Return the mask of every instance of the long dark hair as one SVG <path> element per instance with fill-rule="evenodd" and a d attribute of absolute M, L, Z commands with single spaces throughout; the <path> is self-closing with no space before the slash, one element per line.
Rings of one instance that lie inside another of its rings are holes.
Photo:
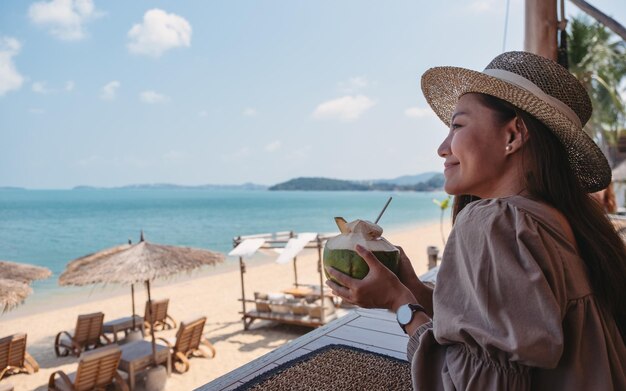
<path fill-rule="evenodd" d="M 614 318 L 623 340 L 626 340 L 626 310 L 622 307 L 626 301 L 626 246 L 601 207 L 583 188 L 571 169 L 564 147 L 552 131 L 541 122 L 529 114 L 502 100 L 489 95 L 477 94 L 485 105 L 495 111 L 498 119 L 505 123 L 517 117 L 523 121 L 529 133 L 524 147 L 528 149 L 527 160 L 522 159 L 526 189 L 530 196 L 543 201 L 561 212 L 567 219 L 573 231 L 580 255 L 586 266 L 589 279 L 595 296 L 601 308 Z M 453 222 L 457 215 L 465 206 L 480 198 L 470 195 L 455 196 L 453 208 Z"/>

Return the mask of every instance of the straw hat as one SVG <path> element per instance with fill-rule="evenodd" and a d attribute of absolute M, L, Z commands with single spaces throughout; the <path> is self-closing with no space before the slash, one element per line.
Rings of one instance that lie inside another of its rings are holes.
<path fill-rule="evenodd" d="M 507 52 L 498 56 L 481 72 L 455 67 L 434 67 L 425 72 L 421 80 L 421 86 L 428 103 L 443 122 L 449 126 L 451 118 L 459 97 L 467 93 L 481 93 L 494 96 L 510 103 L 532 115 L 551 129 L 565 147 L 571 167 L 582 185 L 588 192 L 594 192 L 607 187 L 611 180 L 611 171 L 606 158 L 596 144 L 582 129 L 591 116 L 592 108 L 590 98 L 581 83 L 566 69 L 557 63 L 543 57 L 527 52 Z"/>

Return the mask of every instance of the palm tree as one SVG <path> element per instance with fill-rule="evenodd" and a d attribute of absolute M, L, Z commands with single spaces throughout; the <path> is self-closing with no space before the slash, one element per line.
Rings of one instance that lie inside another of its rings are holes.
<path fill-rule="evenodd" d="M 580 80 L 590 94 L 593 106 L 593 115 L 585 127 L 585 131 L 598 143 L 605 153 L 611 165 L 615 164 L 617 140 L 621 132 L 626 131 L 626 103 L 620 93 L 621 82 L 626 79 L 626 42 L 617 38 L 601 24 L 584 16 L 575 18 L 569 23 L 568 42 L 568 55 L 570 71 Z"/>

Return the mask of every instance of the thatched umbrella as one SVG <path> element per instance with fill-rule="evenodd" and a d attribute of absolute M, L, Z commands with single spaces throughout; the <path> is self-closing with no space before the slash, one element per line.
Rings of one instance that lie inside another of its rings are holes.
<path fill-rule="evenodd" d="M 66 269 L 59 278 L 60 286 L 71 285 L 81 286 L 102 283 L 133 284 L 144 281 L 147 287 L 148 299 L 151 302 L 150 281 L 160 278 L 165 278 L 183 272 L 188 272 L 206 265 L 214 265 L 225 260 L 222 254 L 203 249 L 155 244 L 145 241 L 142 231 L 140 241 L 135 244 L 126 244 L 107 249 L 79 258 L 68 263 Z M 153 355 L 156 354 L 154 327 L 151 323 L 151 334 Z M 133 320 L 134 316 L 134 291 L 133 293 Z"/>
<path fill-rule="evenodd" d="M 48 278 L 51 274 L 50 270 L 44 267 L 8 261 L 0 261 L 0 278 L 20 281 L 28 284 L 32 281 L 35 280 Z"/>
<path fill-rule="evenodd" d="M 15 307 L 24 301 L 26 297 L 32 293 L 32 290 L 28 284 L 19 281 L 1 278 L 0 279 L 0 304 L 3 308 L 3 313 Z"/>
<path fill-rule="evenodd" d="M 51 271 L 47 268 L 26 264 L 8 261 L 0 261 L 0 306 L 5 312 L 23 302 L 26 297 L 33 292 L 29 285 L 33 280 L 44 279 L 51 275 Z"/>

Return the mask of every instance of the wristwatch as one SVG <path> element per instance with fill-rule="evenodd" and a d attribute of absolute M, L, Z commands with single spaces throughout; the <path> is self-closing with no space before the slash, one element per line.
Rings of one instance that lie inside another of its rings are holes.
<path fill-rule="evenodd" d="M 424 307 L 418 304 L 414 304 L 408 303 L 410 304 L 405 304 L 399 307 L 396 313 L 396 317 L 397 321 L 406 334 L 406 326 L 412 321 L 415 314 L 417 311 L 425 312 Z"/>

